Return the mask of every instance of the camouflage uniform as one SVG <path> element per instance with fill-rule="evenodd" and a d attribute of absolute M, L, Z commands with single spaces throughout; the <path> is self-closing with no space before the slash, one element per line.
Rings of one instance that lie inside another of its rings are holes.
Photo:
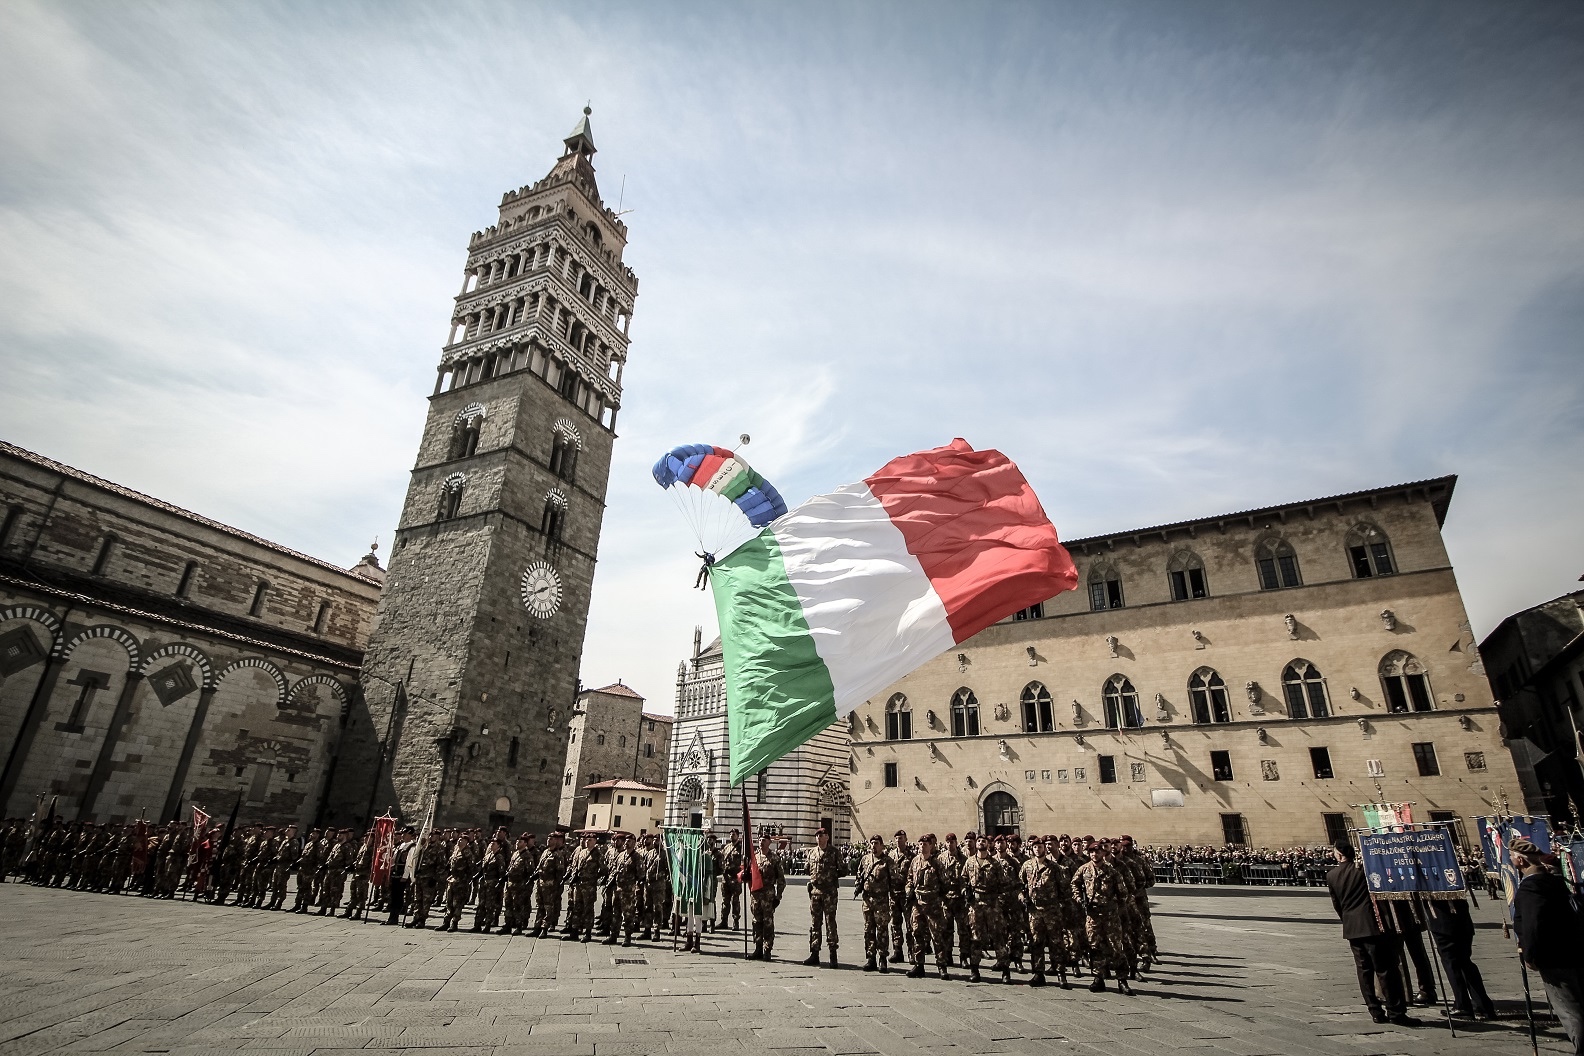
<path fill-rule="evenodd" d="M 547 936 L 557 928 L 562 907 L 563 887 L 571 856 L 564 844 L 557 846 L 553 845 L 547 847 L 536 863 L 537 875 L 535 896 L 537 903 L 534 926 L 536 935 Z"/>
<path fill-rule="evenodd" d="M 639 887 L 643 872 L 643 860 L 640 852 L 633 848 L 630 838 L 614 856 L 608 880 L 606 900 L 610 908 L 607 944 L 616 944 L 619 935 L 624 935 L 629 946 L 639 926 Z"/>
<path fill-rule="evenodd" d="M 1149 909 L 1148 892 L 1156 883 L 1156 876 L 1148 858 L 1135 849 L 1118 855 L 1116 861 L 1130 870 L 1133 875 L 1135 898 L 1137 935 L 1136 944 L 1140 954 L 1152 961 L 1158 959 L 1158 949 Z"/>
<path fill-rule="evenodd" d="M 373 839 L 366 837 L 354 856 L 350 873 L 350 895 L 345 917 L 362 919 L 367 909 L 372 866 L 376 847 Z"/>
<path fill-rule="evenodd" d="M 734 843 L 726 846 L 722 853 L 720 875 L 721 891 L 720 889 L 721 913 L 718 927 L 724 928 L 728 927 L 728 919 L 733 930 L 740 927 L 742 883 L 740 877 L 744 862 L 744 858 L 741 846 Z"/>
<path fill-rule="evenodd" d="M 913 849 L 894 846 L 887 851 L 891 864 L 892 891 L 891 896 L 891 937 L 893 945 L 892 960 L 900 963 L 904 957 L 904 936 L 911 946 L 912 934 L 908 925 L 908 904 L 906 892 L 911 863 L 914 856 Z"/>
<path fill-rule="evenodd" d="M 597 886 L 605 874 L 605 862 L 599 848 L 581 847 L 573 852 L 567 874 L 570 891 L 566 932 L 572 936 L 587 933 L 591 935 L 594 924 L 594 901 Z"/>
<path fill-rule="evenodd" d="M 346 876 L 351 865 L 354 849 L 349 839 L 333 842 L 324 854 L 319 884 L 320 894 L 319 905 L 320 915 L 335 915 L 344 896 Z"/>
<path fill-rule="evenodd" d="M 1023 861 L 1008 848 L 1004 848 L 994 856 L 1002 870 L 1003 883 L 1000 906 L 1005 937 L 1009 950 L 1010 960 L 1021 967 L 1027 922 L 1021 895 L 1020 874 Z"/>
<path fill-rule="evenodd" d="M 515 934 L 523 934 L 530 923 L 532 900 L 532 877 L 537 864 L 537 855 L 535 849 L 520 842 L 509 859 L 505 876 L 503 895 L 504 920 L 503 931 L 509 930 Z"/>
<path fill-rule="evenodd" d="M 297 886 L 293 912 L 306 913 L 316 900 L 320 861 L 324 852 L 316 833 L 310 833 L 308 838 L 304 843 L 301 854 L 296 863 Z"/>
<path fill-rule="evenodd" d="M 438 834 L 431 832 L 423 846 L 412 852 L 419 855 L 414 871 L 412 902 L 413 919 L 408 926 L 421 927 L 426 925 L 428 916 L 437 898 L 446 868 L 446 847 Z"/>
<path fill-rule="evenodd" d="M 472 895 L 473 882 L 478 870 L 478 861 L 470 838 L 464 836 L 457 843 L 449 858 L 447 880 L 445 890 L 445 913 L 440 930 L 456 930 L 463 912 Z"/>
<path fill-rule="evenodd" d="M 858 866 L 857 879 L 863 901 L 864 941 L 866 961 L 865 970 L 871 968 L 876 957 L 883 963 L 887 961 L 891 949 L 889 931 L 891 919 L 891 860 L 887 854 L 865 853 Z"/>
<path fill-rule="evenodd" d="M 967 902 L 962 875 L 962 870 L 966 859 L 960 852 L 953 854 L 948 846 L 937 853 L 936 860 L 942 871 L 944 890 L 943 906 L 946 916 L 944 962 L 949 966 L 954 962 L 954 946 L 961 949 L 966 961 L 966 952 L 972 941 Z"/>
<path fill-rule="evenodd" d="M 1089 951 L 1089 963 L 1097 975 L 1096 984 L 1100 983 L 1106 970 L 1123 971 L 1127 962 L 1119 935 L 1121 926 L 1117 910 L 1118 874 L 1107 865 L 1097 860 L 1085 863 L 1073 876 L 1071 886 L 1075 898 L 1085 913 L 1085 933 Z"/>
<path fill-rule="evenodd" d="M 807 886 L 810 904 L 811 922 L 809 941 L 811 958 L 816 964 L 822 941 L 822 930 L 827 933 L 831 963 L 836 964 L 839 941 L 836 914 L 839 880 L 841 873 L 840 858 L 835 848 L 828 845 L 822 849 L 817 846 L 806 852 Z"/>
<path fill-rule="evenodd" d="M 911 926 L 914 975 L 923 975 L 927 949 L 934 948 L 938 971 L 945 977 L 947 970 L 944 959 L 946 918 L 943 898 L 945 893 L 940 869 L 933 857 L 921 851 L 912 857 L 904 891 L 911 905 Z"/>
<path fill-rule="evenodd" d="M 276 840 L 275 862 L 271 875 L 269 889 L 269 910 L 279 910 L 283 904 L 290 876 L 295 869 L 303 849 L 302 839 L 294 834 L 284 834 Z"/>
<path fill-rule="evenodd" d="M 664 845 L 652 842 L 644 859 L 643 891 L 644 913 L 643 928 L 646 936 L 660 936 L 670 926 L 670 864 Z"/>
<path fill-rule="evenodd" d="M 780 902 L 785 888 L 785 879 L 779 859 L 775 854 L 757 851 L 754 858 L 763 884 L 759 890 L 751 892 L 751 906 L 756 953 L 765 960 L 770 959 L 775 937 L 775 926 L 774 913 Z"/>
<path fill-rule="evenodd" d="M 993 949 L 996 955 L 994 969 L 1006 972 L 1010 957 L 1010 946 L 1005 937 L 1005 930 L 1000 911 L 1001 892 L 1005 884 L 1002 868 L 998 861 L 988 855 L 971 857 L 963 867 L 963 882 L 968 903 L 972 940 L 968 953 L 969 965 L 977 977 L 982 950 Z"/>
<path fill-rule="evenodd" d="M 1024 863 L 1019 874 L 1031 933 L 1031 967 L 1036 985 L 1043 983 L 1046 951 L 1050 951 L 1051 963 L 1057 970 L 1064 984 L 1066 980 L 1062 916 L 1063 891 L 1070 883 L 1061 865 L 1052 858 L 1036 856 Z"/>
<path fill-rule="evenodd" d="M 505 851 L 493 840 L 486 848 L 478 866 L 476 882 L 477 892 L 477 905 L 473 930 L 490 931 L 499 924 L 502 910 L 503 885 L 509 860 Z"/>

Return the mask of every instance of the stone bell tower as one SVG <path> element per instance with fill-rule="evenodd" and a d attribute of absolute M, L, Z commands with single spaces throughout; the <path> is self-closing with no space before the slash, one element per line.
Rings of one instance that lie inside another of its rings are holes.
<path fill-rule="evenodd" d="M 637 279 L 622 261 L 627 226 L 601 199 L 592 162 L 595 149 L 587 107 L 546 177 L 502 196 L 497 223 L 472 235 L 421 443 L 392 549 L 388 575 L 362 673 L 363 703 L 350 714 L 336 768 L 330 820 L 351 824 L 395 806 L 406 819 L 420 823 L 432 803 L 439 825 L 506 823 L 542 831 L 556 819 L 569 716 L 576 693 Z"/>

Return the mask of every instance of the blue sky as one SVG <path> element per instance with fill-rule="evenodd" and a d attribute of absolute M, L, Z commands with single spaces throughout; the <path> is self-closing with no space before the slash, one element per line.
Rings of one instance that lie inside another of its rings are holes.
<path fill-rule="evenodd" d="M 1572 4 L 967 3 L 963 4 L 33 4 L 12 0 L 0 59 L 0 437 L 348 566 L 374 537 L 390 541 L 470 234 L 493 220 L 500 193 L 543 176 L 586 100 L 592 101 L 601 188 L 612 205 L 622 185 L 640 294 L 583 674 L 595 686 L 620 677 L 668 711 L 675 666 L 712 610 L 692 582 L 692 539 L 646 469 L 672 443 L 753 435 L 750 457 L 793 501 L 867 474 L 891 456 L 961 436 L 1019 460 L 1064 536 L 1074 537 L 1438 475 L 1462 475 L 1445 533 L 1476 631 L 1577 585 L 1584 474 L 1584 11 Z"/>

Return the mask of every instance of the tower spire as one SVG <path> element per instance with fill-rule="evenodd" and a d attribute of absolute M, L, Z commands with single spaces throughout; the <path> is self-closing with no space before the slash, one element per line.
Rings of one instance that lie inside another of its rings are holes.
<path fill-rule="evenodd" d="M 591 107 L 586 105 L 583 109 L 581 118 L 570 134 L 565 138 L 566 152 L 563 157 L 576 153 L 588 158 L 597 151 L 593 140 L 590 122 Z"/>

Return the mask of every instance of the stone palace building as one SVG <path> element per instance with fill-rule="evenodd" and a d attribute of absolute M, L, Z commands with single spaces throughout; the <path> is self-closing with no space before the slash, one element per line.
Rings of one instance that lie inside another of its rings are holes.
<path fill-rule="evenodd" d="M 1519 798 L 1519 785 L 1441 535 L 1456 477 L 1446 477 L 1067 542 L 1081 575 L 1078 589 L 1021 612 L 924 665 L 855 712 L 850 725 L 855 839 L 896 831 L 1131 834 L 1143 843 L 1284 845 L 1325 843 L 1363 820 L 1357 805 L 1380 800 L 1412 803 L 1415 820 L 1468 819 Z"/>
<path fill-rule="evenodd" d="M 590 785 L 607 785 L 616 780 L 664 789 L 673 716 L 643 711 L 644 697 L 619 681 L 614 684 L 580 693 L 570 720 L 558 816 L 559 822 L 577 830 L 589 825 Z"/>

